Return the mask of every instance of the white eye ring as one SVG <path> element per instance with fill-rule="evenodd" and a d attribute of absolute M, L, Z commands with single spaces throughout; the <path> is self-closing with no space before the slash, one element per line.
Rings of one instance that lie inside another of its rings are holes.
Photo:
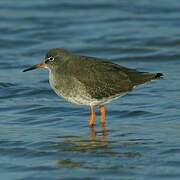
<path fill-rule="evenodd" d="M 50 57 L 48 58 L 50 61 L 54 61 L 54 57 Z"/>

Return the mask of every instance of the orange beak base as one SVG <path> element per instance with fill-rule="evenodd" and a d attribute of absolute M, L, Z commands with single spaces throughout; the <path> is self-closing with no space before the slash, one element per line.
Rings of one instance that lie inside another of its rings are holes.
<path fill-rule="evenodd" d="M 46 64 L 44 63 L 40 63 L 42 64 L 39 64 L 32 66 L 31 67 L 24 70 L 22 71 L 24 72 L 32 70 L 39 68 L 46 68 Z"/>

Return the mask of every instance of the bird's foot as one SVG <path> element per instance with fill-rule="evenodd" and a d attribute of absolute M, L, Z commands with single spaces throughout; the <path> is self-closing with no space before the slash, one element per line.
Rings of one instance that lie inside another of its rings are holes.
<path fill-rule="evenodd" d="M 96 132 L 95 128 L 91 128 L 91 140 L 95 141 L 96 139 Z"/>
<path fill-rule="evenodd" d="M 94 124 L 89 124 L 89 128 L 94 128 Z"/>
<path fill-rule="evenodd" d="M 104 135 L 106 136 L 108 131 L 108 130 L 105 125 L 105 123 L 101 123 L 101 126 L 103 134 Z"/>
<path fill-rule="evenodd" d="M 101 122 L 101 127 L 102 129 L 105 128 L 105 123 L 103 122 Z"/>

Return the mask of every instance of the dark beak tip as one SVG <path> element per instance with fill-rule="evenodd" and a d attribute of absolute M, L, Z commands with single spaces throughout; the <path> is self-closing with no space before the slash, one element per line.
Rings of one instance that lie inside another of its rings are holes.
<path fill-rule="evenodd" d="M 22 72 L 25 72 L 36 69 L 38 67 L 35 65 L 31 67 L 23 70 Z"/>
<path fill-rule="evenodd" d="M 29 67 L 28 69 L 25 69 L 21 72 L 25 72 L 29 71 Z"/>

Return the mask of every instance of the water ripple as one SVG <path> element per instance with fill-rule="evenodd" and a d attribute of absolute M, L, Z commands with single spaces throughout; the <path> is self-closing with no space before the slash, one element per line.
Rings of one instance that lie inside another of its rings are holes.
<path fill-rule="evenodd" d="M 179 179 L 179 154 L 180 150 L 179 119 L 180 96 L 179 71 L 180 67 L 179 56 L 180 39 L 179 34 L 179 0 L 173 0 L 170 4 L 169 0 L 156 0 L 156 2 L 145 0 L 137 1 L 97 0 L 87 1 L 81 0 L 77 1 L 53 0 L 49 3 L 45 0 L 36 0 L 16 2 L 11 0 L 0 0 L 0 27 L 1 31 L 0 44 L 1 67 L 0 86 L 0 129 L 0 164 L 1 179 L 44 179 L 52 180 L 61 179 L 146 179 Z M 100 119 L 98 109 L 96 122 L 94 130 L 89 130 L 88 126 L 89 120 L 89 108 L 73 105 L 60 98 L 50 89 L 47 72 L 39 71 L 32 71 L 26 74 L 21 71 L 29 66 L 40 62 L 44 57 L 46 52 L 53 47 L 61 47 L 80 54 L 105 58 L 121 65 L 144 71 L 161 72 L 165 75 L 164 80 L 154 81 L 141 86 L 122 98 L 106 106 L 107 110 L 106 129 L 102 130 L 100 126 Z"/>

